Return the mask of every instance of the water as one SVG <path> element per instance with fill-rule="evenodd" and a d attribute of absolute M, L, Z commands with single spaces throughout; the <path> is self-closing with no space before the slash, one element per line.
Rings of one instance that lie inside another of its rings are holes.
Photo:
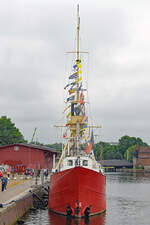
<path fill-rule="evenodd" d="M 32 224 L 41 225 L 100 225 L 150 225 L 150 174 L 138 174 L 116 173 L 106 173 L 107 184 L 106 188 L 107 198 L 107 210 L 106 214 L 100 215 L 101 216 L 90 217 L 89 221 L 83 219 L 79 220 L 79 219 L 66 220 L 66 217 L 56 215 L 48 212 L 48 210 L 36 210 L 38 211 L 28 213 L 23 219 L 25 220 L 25 225 L 34 225 Z"/>

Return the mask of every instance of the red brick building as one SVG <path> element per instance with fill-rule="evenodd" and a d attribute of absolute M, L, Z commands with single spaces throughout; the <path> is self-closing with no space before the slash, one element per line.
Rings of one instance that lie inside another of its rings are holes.
<path fill-rule="evenodd" d="M 25 170 L 28 166 L 28 168 L 37 169 L 47 168 L 50 170 L 52 169 L 53 161 L 53 157 L 54 153 L 56 157 L 57 154 L 57 151 L 51 148 L 45 147 L 45 146 L 26 144 L 13 144 L 4 146 L 0 146 L 0 164 L 5 164 L 9 165 L 15 169 L 17 171 Z"/>
<path fill-rule="evenodd" d="M 150 147 L 144 147 L 136 146 L 136 149 L 134 150 L 133 165 L 134 167 L 138 167 L 140 166 L 144 167 L 145 170 L 149 170 L 150 168 Z"/>

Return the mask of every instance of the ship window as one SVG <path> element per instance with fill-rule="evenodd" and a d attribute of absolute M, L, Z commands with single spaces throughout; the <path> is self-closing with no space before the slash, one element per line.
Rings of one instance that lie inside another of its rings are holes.
<path fill-rule="evenodd" d="M 68 166 L 73 166 L 73 161 L 72 160 L 68 160 Z"/>
<path fill-rule="evenodd" d="M 88 160 L 83 160 L 83 166 L 88 166 Z"/>

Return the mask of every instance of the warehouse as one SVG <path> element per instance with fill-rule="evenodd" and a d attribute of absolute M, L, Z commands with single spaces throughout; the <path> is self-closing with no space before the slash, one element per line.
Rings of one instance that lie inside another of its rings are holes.
<path fill-rule="evenodd" d="M 142 146 L 138 146 L 138 144 L 134 150 L 133 157 L 133 162 L 134 168 L 143 168 L 145 169 L 143 170 L 150 171 L 150 147 L 148 146 L 144 147 Z"/>
<path fill-rule="evenodd" d="M 26 168 L 37 169 L 42 169 L 42 168 L 51 170 L 53 165 L 53 156 L 57 156 L 57 151 L 51 148 L 41 145 L 35 145 L 23 143 L 24 144 L 13 144 L 4 146 L 0 146 L 0 165 L 4 164 L 7 165 L 11 166 L 11 168 L 14 168 L 15 172 L 22 172 L 26 170 Z"/>

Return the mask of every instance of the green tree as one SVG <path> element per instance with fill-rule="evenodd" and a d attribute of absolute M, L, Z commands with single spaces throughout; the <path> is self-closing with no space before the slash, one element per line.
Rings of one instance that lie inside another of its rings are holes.
<path fill-rule="evenodd" d="M 133 154 L 134 150 L 136 147 L 136 145 L 134 145 L 130 147 L 125 151 L 124 156 L 124 158 L 131 162 L 133 161 Z"/>
<path fill-rule="evenodd" d="M 125 152 L 129 147 L 130 147 L 134 145 L 144 146 L 148 146 L 147 144 L 142 141 L 142 139 L 134 137 L 130 137 L 126 135 L 124 136 L 119 139 L 119 143 L 118 145 L 119 151 L 122 155 L 123 157 Z"/>
<path fill-rule="evenodd" d="M 122 159 L 127 157 L 128 156 L 124 153 L 132 146 L 138 145 L 141 146 L 148 146 L 147 144 L 143 142 L 141 138 L 137 137 L 139 138 L 134 137 L 130 137 L 126 135 L 120 138 L 119 141 L 118 145 L 114 145 L 104 142 L 100 142 L 94 145 L 93 147 L 96 160 L 99 160 L 100 158 L 100 150 L 102 145 L 103 150 L 103 154 L 102 158 L 106 160 L 107 159 Z M 130 160 L 132 160 L 132 152 L 131 150 Z"/>
<path fill-rule="evenodd" d="M 63 151 L 62 150 L 62 143 L 55 143 L 53 144 L 48 144 L 45 146 L 52 148 L 53 148 L 59 152 Z"/>
<path fill-rule="evenodd" d="M 104 142 L 100 142 L 94 145 L 94 153 L 97 161 L 98 160 L 100 159 L 100 153 L 101 149 L 103 153 L 102 155 L 102 157 L 104 160 L 111 159 L 121 159 L 123 158 L 121 154 L 118 149 L 118 146 L 116 145 L 112 145 L 108 143 Z"/>
<path fill-rule="evenodd" d="M 0 145 L 4 145 L 17 143 L 21 143 L 26 142 L 24 139 L 23 135 L 21 133 L 18 128 L 15 127 L 15 124 L 12 123 L 10 118 L 5 117 L 7 116 L 2 116 L 0 119 Z"/>
<path fill-rule="evenodd" d="M 44 145 L 44 144 L 37 141 L 31 141 L 33 142 L 29 142 L 29 144 L 36 145 L 40 145 L 40 146 Z"/>

